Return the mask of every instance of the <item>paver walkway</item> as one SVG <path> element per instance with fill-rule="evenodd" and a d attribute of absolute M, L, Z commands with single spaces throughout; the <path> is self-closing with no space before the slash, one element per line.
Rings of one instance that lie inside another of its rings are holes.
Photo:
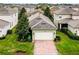
<path fill-rule="evenodd" d="M 35 41 L 34 46 L 34 54 L 37 55 L 52 55 L 50 54 L 56 55 L 57 53 L 57 51 L 53 41 L 49 40 L 44 41 L 42 40 L 40 41 Z"/>

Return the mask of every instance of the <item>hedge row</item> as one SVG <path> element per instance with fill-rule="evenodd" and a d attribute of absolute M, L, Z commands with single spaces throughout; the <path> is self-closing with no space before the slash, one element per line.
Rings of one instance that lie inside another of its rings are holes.
<path fill-rule="evenodd" d="M 79 40 L 79 36 L 74 35 L 72 32 L 67 29 L 61 29 L 61 31 L 65 33 L 67 35 L 69 36 L 67 37 L 71 37 L 70 38 L 75 40 Z"/>

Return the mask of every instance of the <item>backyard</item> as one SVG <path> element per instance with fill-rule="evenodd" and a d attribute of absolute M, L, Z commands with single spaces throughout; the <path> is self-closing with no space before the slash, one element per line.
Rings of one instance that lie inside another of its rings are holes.
<path fill-rule="evenodd" d="M 17 34 L 15 32 L 16 29 L 15 28 L 12 30 L 12 34 L 8 34 L 5 38 L 6 39 L 0 40 L 0 55 L 6 55 L 17 54 L 17 51 L 24 51 L 24 54 L 28 55 L 29 54 L 33 54 L 33 43 L 31 42 L 20 42 L 16 40 L 17 38 Z"/>
<path fill-rule="evenodd" d="M 79 56 L 79 40 L 75 40 L 71 39 L 65 34 L 61 32 L 57 31 L 57 36 L 60 36 L 61 40 L 60 41 L 56 43 L 56 47 L 59 53 L 59 54 L 70 55 L 77 55 L 78 54 Z"/>

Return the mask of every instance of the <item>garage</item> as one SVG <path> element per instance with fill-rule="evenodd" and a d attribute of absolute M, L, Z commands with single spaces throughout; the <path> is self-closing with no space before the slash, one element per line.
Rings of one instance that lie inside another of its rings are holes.
<path fill-rule="evenodd" d="M 54 33 L 52 32 L 35 32 L 35 35 L 34 36 L 35 40 L 53 40 L 54 38 Z"/>
<path fill-rule="evenodd" d="M 30 27 L 31 27 L 31 30 L 32 30 L 32 39 L 34 41 L 36 40 L 37 41 L 38 40 L 39 41 L 39 40 L 54 40 L 56 36 L 56 26 L 51 22 L 51 20 L 47 17 L 40 13 L 39 16 L 36 13 L 35 16 L 29 18 L 31 20 L 29 24 Z M 35 17 L 35 18 L 33 19 L 33 17 Z M 36 18 L 35 16 L 37 16 Z M 39 17 L 39 16 L 41 16 Z"/>

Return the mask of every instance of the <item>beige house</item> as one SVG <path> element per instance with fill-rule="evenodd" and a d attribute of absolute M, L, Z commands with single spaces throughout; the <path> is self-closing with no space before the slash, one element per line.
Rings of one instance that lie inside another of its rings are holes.
<path fill-rule="evenodd" d="M 61 9 L 55 12 L 54 15 L 54 22 L 58 29 L 68 28 L 72 33 L 78 35 L 79 37 L 79 10 L 75 10 L 72 8 L 64 8 L 62 9 Z"/>
<path fill-rule="evenodd" d="M 35 40 L 54 40 L 54 39 L 56 36 L 56 29 L 55 25 L 51 22 L 49 18 L 40 13 L 37 13 L 35 14 L 30 17 L 29 18 L 29 24 L 32 30 L 32 39 Z"/>

